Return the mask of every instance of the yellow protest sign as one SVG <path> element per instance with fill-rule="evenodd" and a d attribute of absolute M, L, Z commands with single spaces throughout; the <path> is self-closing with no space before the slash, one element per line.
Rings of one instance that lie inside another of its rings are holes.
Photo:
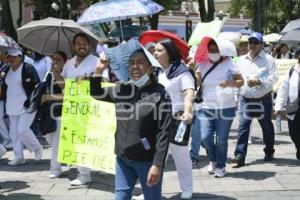
<path fill-rule="evenodd" d="M 279 88 L 281 83 L 283 80 L 285 75 L 290 68 L 298 63 L 298 60 L 296 59 L 275 59 L 276 65 L 277 63 L 278 73 L 278 81 L 274 84 L 273 89 L 274 92 L 277 92 Z"/>
<path fill-rule="evenodd" d="M 61 127 L 58 160 L 62 163 L 88 167 L 110 173 L 115 173 L 114 137 L 116 127 L 115 104 L 102 101 L 97 101 L 90 96 L 89 87 L 89 81 L 83 81 L 79 84 L 73 80 L 67 80 L 65 85 Z"/>

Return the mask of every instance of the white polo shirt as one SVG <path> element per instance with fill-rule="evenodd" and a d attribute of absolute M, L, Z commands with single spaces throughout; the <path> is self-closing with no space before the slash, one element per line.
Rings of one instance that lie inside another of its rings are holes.
<path fill-rule="evenodd" d="M 160 72 L 158 78 L 158 82 L 163 85 L 170 96 L 172 105 L 172 110 L 173 114 L 180 111 L 184 111 L 184 94 L 183 94 L 186 89 L 195 89 L 195 85 L 194 80 L 190 72 L 185 72 L 174 78 L 170 79 L 167 78 L 167 74 L 169 73 L 170 67 L 169 68 L 165 70 Z"/>
<path fill-rule="evenodd" d="M 14 71 L 10 68 L 5 79 L 5 82 L 7 86 L 7 91 L 6 96 L 7 94 L 6 101 L 6 113 L 9 115 L 20 115 L 24 113 L 25 111 L 23 107 L 25 100 L 26 102 L 27 97 L 24 89 L 22 83 L 22 74 L 23 62 L 20 67 L 15 71 Z"/>
<path fill-rule="evenodd" d="M 90 54 L 81 62 L 79 66 L 75 67 L 75 64 L 77 56 L 74 57 L 65 63 L 62 74 L 62 77 L 66 78 L 75 79 L 79 76 L 86 75 L 84 74 L 90 75 L 90 74 L 95 72 L 95 69 L 99 58 L 91 54 Z M 108 79 L 109 80 L 108 72 L 107 68 L 103 73 L 102 75 L 103 77 Z"/>
<path fill-rule="evenodd" d="M 208 74 L 204 81 L 203 86 L 203 101 L 200 106 L 206 109 L 223 109 L 228 108 L 235 107 L 235 97 L 234 88 L 228 88 L 225 90 L 234 90 L 229 93 L 223 92 L 223 88 L 218 85 L 228 79 L 228 73 L 235 74 L 240 74 L 238 69 L 229 58 L 221 63 L 212 71 Z M 201 73 L 202 78 L 206 73 L 212 66 L 213 64 L 208 61 L 202 64 L 200 64 L 197 71 Z M 201 109 L 198 106 L 197 109 Z"/>

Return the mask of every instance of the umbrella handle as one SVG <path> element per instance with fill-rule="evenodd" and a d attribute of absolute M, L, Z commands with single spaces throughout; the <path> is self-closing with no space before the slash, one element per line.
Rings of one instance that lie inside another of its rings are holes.
<path fill-rule="evenodd" d="M 123 31 L 122 26 L 122 21 L 120 19 L 119 23 L 120 21 L 120 28 L 121 32 L 122 42 L 124 41 Z"/>

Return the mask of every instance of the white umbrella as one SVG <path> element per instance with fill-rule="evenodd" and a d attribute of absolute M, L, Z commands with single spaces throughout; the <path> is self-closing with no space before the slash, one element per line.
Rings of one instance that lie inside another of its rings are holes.
<path fill-rule="evenodd" d="M 30 22 L 21 27 L 17 31 L 18 33 L 19 43 L 42 54 L 49 55 L 54 53 L 59 50 L 67 53 L 68 57 L 72 57 L 73 42 L 73 38 L 75 34 L 82 32 L 87 34 L 89 38 L 90 46 L 90 51 L 95 51 L 98 41 L 98 37 L 89 30 L 81 26 L 72 20 L 66 20 L 49 17 L 45 19 Z"/>
<path fill-rule="evenodd" d="M 240 42 L 240 39 L 242 35 L 240 32 L 221 32 L 218 36 L 218 38 L 225 39 L 225 40 L 229 40 L 234 43 L 236 44 Z"/>
<path fill-rule="evenodd" d="M 266 42 L 273 43 L 271 42 L 275 43 L 279 41 L 278 40 L 283 36 L 276 33 L 272 33 L 264 36 L 263 37 L 263 41 Z"/>

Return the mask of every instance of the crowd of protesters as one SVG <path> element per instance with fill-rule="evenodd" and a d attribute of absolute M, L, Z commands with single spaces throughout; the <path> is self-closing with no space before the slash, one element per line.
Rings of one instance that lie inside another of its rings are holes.
<path fill-rule="evenodd" d="M 42 92 L 39 105 L 53 104 L 56 127 L 47 136 L 47 140 L 52 147 L 52 155 L 50 165 L 50 178 L 59 178 L 62 173 L 61 164 L 57 162 L 64 83 L 66 78 L 76 79 L 79 83 L 82 79 L 90 79 L 91 94 L 95 99 L 114 102 L 116 106 L 117 125 L 115 139 L 116 168 L 115 195 L 117 200 L 130 200 L 137 180 L 141 183 L 144 199 L 161 200 L 163 172 L 169 150 L 172 155 L 178 175 L 182 199 L 191 199 L 193 194 L 193 177 L 192 172 L 193 164 L 200 162 L 199 153 L 201 144 L 205 149 L 209 162 L 207 172 L 218 178 L 225 177 L 228 157 L 228 139 L 232 123 L 238 110 L 239 124 L 236 147 L 231 161 L 241 167 L 245 165 L 252 118 L 257 118 L 262 130 L 264 144 L 265 162 L 273 161 L 275 152 L 274 145 L 275 137 L 271 114 L 282 115 L 286 112 L 290 136 L 296 147 L 296 158 L 300 161 L 300 129 L 299 125 L 300 115 L 300 50 L 291 55 L 288 46 L 283 44 L 265 51 L 262 34 L 254 32 L 235 46 L 231 42 L 215 38 L 208 38 L 208 42 L 204 47 L 208 53 L 206 62 L 195 63 L 192 54 L 187 58 L 182 57 L 181 51 L 171 39 L 163 38 L 157 42 L 148 43 L 145 47 L 150 50 L 139 49 L 129 56 L 129 70 L 130 80 L 117 81 L 114 87 L 102 88 L 100 83 L 115 80 L 108 60 L 102 55 L 97 57 L 89 52 L 89 37 L 83 33 L 76 34 L 73 39 L 74 57 L 68 60 L 65 52 L 59 51 L 48 57 L 35 52 L 28 55 L 19 50 L 11 49 L 1 56 L 0 134 L 2 143 L 0 147 L 0 158 L 4 156 L 7 149 L 13 149 L 14 159 L 7 163 L 12 166 L 25 164 L 23 152 L 24 146 L 35 155 L 35 160 L 42 160 L 43 149 L 37 138 L 41 127 L 37 126 L 36 116 L 40 116 L 40 111 L 32 111 L 34 94 Z M 293 56 L 299 63 L 288 71 L 280 87 L 273 107 L 273 86 L 278 79 L 278 70 L 274 59 L 291 59 Z M 78 167 L 78 177 L 69 184 L 77 186 L 92 182 L 90 168 Z M 49 93 L 35 90 L 44 87 L 55 88 Z M 201 87 L 201 102 L 193 103 Z M 233 52 L 238 52 L 238 56 L 229 55 L 227 49 L 234 47 Z M 152 59 L 156 59 L 161 67 L 152 64 Z M 121 118 L 132 114 L 139 115 L 132 118 Z M 132 91 L 132 98 L 124 98 Z M 129 103 L 133 109 L 127 109 Z M 144 103 L 146 106 L 136 106 Z M 156 113 L 157 109 L 163 113 Z"/>

